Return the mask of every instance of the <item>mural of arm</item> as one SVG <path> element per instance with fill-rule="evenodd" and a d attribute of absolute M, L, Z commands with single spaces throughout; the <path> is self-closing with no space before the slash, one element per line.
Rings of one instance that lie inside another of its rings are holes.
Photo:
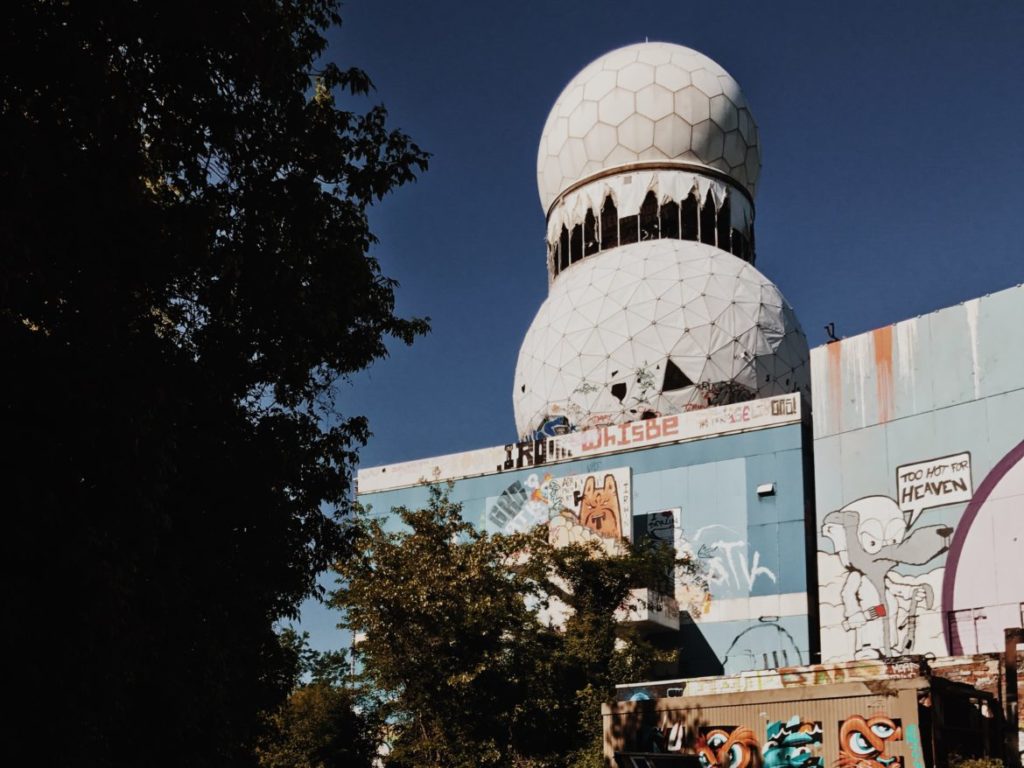
<path fill-rule="evenodd" d="M 865 624 L 868 618 L 861 608 L 858 592 L 862 581 L 862 575 L 859 571 L 850 570 L 847 575 L 840 593 L 844 610 L 844 619 L 841 626 L 847 631 Z"/>

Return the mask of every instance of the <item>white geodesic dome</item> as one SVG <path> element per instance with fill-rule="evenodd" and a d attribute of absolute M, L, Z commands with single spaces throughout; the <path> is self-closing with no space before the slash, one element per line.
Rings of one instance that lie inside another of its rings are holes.
<path fill-rule="evenodd" d="M 589 64 L 566 86 L 550 112 L 540 140 L 537 167 L 540 198 L 545 213 L 559 195 L 575 184 L 613 168 L 639 162 L 658 161 L 707 167 L 726 174 L 753 195 L 761 165 L 757 129 L 738 84 L 720 65 L 701 53 L 682 46 L 665 43 L 642 43 L 614 50 Z"/>
<path fill-rule="evenodd" d="M 513 401 L 519 435 L 531 434 L 549 420 L 564 417 L 574 429 L 623 422 L 747 399 L 810 390 L 808 343 L 793 311 L 776 286 L 751 265 L 712 246 L 696 242 L 664 239 L 636 243 L 596 254 L 568 269 L 553 283 L 522 344 L 516 370 Z"/>

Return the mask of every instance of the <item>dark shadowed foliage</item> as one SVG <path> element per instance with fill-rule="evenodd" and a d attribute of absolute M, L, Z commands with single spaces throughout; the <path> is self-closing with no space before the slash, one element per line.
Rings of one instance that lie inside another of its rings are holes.
<path fill-rule="evenodd" d="M 324 29 L 339 21 L 333 0 L 229 0 L 212 3 L 12 2 L 0 10 L 0 171 L 4 189 L 0 213 L 0 397 L 6 457 L 2 502 L 13 674 L 6 682 L 20 702 L 10 732 L 34 736 L 34 760 L 53 765 L 229 765 L 251 763 L 260 710 L 273 710 L 293 685 L 296 658 L 279 644 L 273 626 L 315 590 L 315 575 L 345 550 L 335 514 L 346 509 L 354 453 L 368 434 L 363 419 L 335 412 L 331 396 L 335 383 L 384 355 L 387 337 L 408 342 L 427 329 L 424 321 L 395 318 L 393 288 L 372 257 L 365 208 L 425 167 L 425 153 L 356 97 L 371 87 L 365 74 L 321 61 Z"/>

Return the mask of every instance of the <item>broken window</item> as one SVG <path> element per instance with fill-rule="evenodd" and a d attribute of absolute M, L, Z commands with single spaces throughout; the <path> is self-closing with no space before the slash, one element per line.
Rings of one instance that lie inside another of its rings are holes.
<path fill-rule="evenodd" d="M 660 212 L 660 234 L 662 238 L 667 238 L 678 239 L 680 236 L 679 221 L 680 205 L 672 200 L 662 205 Z"/>
<path fill-rule="evenodd" d="M 700 238 L 701 242 L 715 246 L 716 228 L 716 212 L 715 203 L 711 191 L 709 190 L 701 208 L 700 215 Z"/>
<path fill-rule="evenodd" d="M 600 248 L 603 250 L 616 247 L 619 243 L 617 209 L 610 195 L 604 201 L 601 213 L 601 233 Z"/>
<path fill-rule="evenodd" d="M 723 250 L 730 251 L 730 232 L 731 226 L 730 200 L 727 195 L 717 215 L 717 246 Z"/>
<path fill-rule="evenodd" d="M 610 389 L 612 395 L 621 402 L 624 400 L 627 392 L 627 385 L 623 382 L 618 382 L 620 383 L 613 384 Z"/>
<path fill-rule="evenodd" d="M 679 367 L 670 359 L 666 363 L 662 389 L 663 392 L 679 390 L 693 385 L 693 383 Z"/>
<path fill-rule="evenodd" d="M 581 260 L 583 256 L 583 236 L 582 227 L 579 223 L 573 227 L 570 239 L 570 247 L 571 263 L 575 263 Z"/>
<path fill-rule="evenodd" d="M 640 235 L 640 240 L 644 241 L 649 240 L 654 240 L 659 238 L 659 219 L 658 204 L 656 196 L 653 191 L 649 191 L 646 196 L 642 204 L 639 215 Z"/>
<path fill-rule="evenodd" d="M 680 207 L 681 225 L 681 239 L 694 241 L 698 240 L 699 226 L 699 206 L 697 198 L 695 194 L 691 193 L 683 201 Z"/>
<path fill-rule="evenodd" d="M 559 269 L 564 271 L 569 265 L 569 233 L 567 227 L 562 225 L 558 248 L 559 254 Z"/>
<path fill-rule="evenodd" d="M 583 229 L 584 252 L 584 256 L 589 256 L 599 251 L 600 245 L 597 238 L 596 228 L 596 219 L 594 215 L 593 210 L 588 208 L 585 217 Z"/>

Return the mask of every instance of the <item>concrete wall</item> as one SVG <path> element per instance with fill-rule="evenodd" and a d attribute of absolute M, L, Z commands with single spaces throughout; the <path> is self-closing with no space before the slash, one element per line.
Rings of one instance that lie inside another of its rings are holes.
<path fill-rule="evenodd" d="M 1004 627 L 1021 625 L 1024 580 L 1024 286 L 1017 287 L 812 350 L 814 457 L 818 539 L 818 571 L 823 661 L 917 653 L 966 654 L 1001 650 Z"/>
<path fill-rule="evenodd" d="M 427 460 L 425 476 L 447 477 L 455 483 L 450 497 L 463 505 L 463 516 L 482 529 L 496 533 L 552 520 L 570 532 L 587 527 L 580 500 L 600 489 L 614 490 L 618 530 L 627 537 L 634 534 L 634 522 L 649 514 L 670 511 L 671 536 L 678 548 L 698 558 L 709 587 L 694 593 L 681 584 L 677 593 L 684 610 L 681 633 L 674 641 L 684 649 L 682 675 L 702 675 L 810 663 L 815 638 L 809 628 L 817 626 L 808 599 L 808 541 L 811 530 L 805 514 L 806 426 L 801 423 L 798 395 L 778 399 L 791 405 L 769 426 L 741 431 L 730 414 L 743 413 L 742 404 L 699 412 L 704 426 L 697 435 L 684 428 L 669 442 L 605 453 L 594 451 L 584 457 L 545 461 L 544 465 L 515 467 L 488 460 L 489 473 L 458 477 L 452 467 L 471 475 L 477 463 L 467 456 L 443 457 L 433 469 Z M 425 484 L 385 488 L 383 477 L 406 477 L 409 473 L 377 467 L 360 472 L 360 488 L 374 487 L 381 490 L 360 493 L 359 500 L 383 515 L 398 505 L 417 507 L 426 504 L 428 492 Z M 489 457 L 521 455 L 513 445 L 480 453 Z M 758 486 L 774 483 L 774 495 L 758 496 Z M 716 425 L 709 435 L 707 424 Z"/>

